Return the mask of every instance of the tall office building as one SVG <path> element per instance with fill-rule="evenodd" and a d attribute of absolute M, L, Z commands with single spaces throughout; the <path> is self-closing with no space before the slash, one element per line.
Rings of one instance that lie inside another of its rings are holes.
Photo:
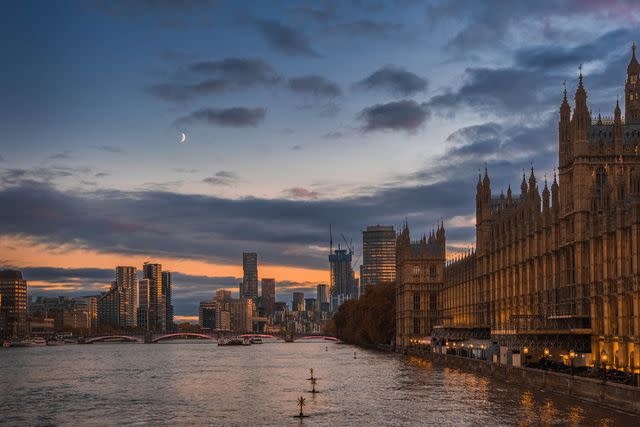
<path fill-rule="evenodd" d="M 132 328 L 137 326 L 138 314 L 137 316 L 138 306 L 138 282 L 136 268 L 128 266 L 118 266 L 116 269 L 116 286 L 118 287 L 120 294 L 120 304 L 123 305 L 122 310 L 125 317 L 119 320 L 120 327 Z"/>
<path fill-rule="evenodd" d="M 240 291 L 240 298 L 250 298 L 254 299 L 258 297 L 258 280 L 257 257 L 257 253 L 243 253 L 243 279 Z"/>
<path fill-rule="evenodd" d="M 292 307 L 292 311 L 304 311 L 305 305 L 304 297 L 304 293 L 302 292 L 293 292 Z"/>
<path fill-rule="evenodd" d="M 149 323 L 148 330 L 154 332 L 166 332 L 166 310 L 164 296 L 162 290 L 162 264 L 150 263 L 145 262 L 143 268 L 143 278 L 149 279 Z"/>
<path fill-rule="evenodd" d="M 11 337 L 20 337 L 28 334 L 27 309 L 27 282 L 24 280 L 20 271 L 8 270 L 0 270 L 0 336 L 8 338 Z"/>
<path fill-rule="evenodd" d="M 275 314 L 275 279 L 271 278 L 262 278 L 262 297 L 264 305 L 264 314 L 267 316 Z"/>
<path fill-rule="evenodd" d="M 316 310 L 320 312 L 326 312 L 330 311 L 329 294 L 329 287 L 325 284 L 317 284 L 316 306 Z"/>
<path fill-rule="evenodd" d="M 331 310 L 334 311 L 345 301 L 353 299 L 357 299 L 359 294 L 357 282 L 354 276 L 354 272 L 352 266 L 352 253 L 342 249 L 336 249 L 334 253 L 329 255 L 330 269 L 330 277 L 331 281 L 330 286 L 331 306 Z"/>
<path fill-rule="evenodd" d="M 149 319 L 150 297 L 150 279 L 142 279 L 138 281 L 138 326 L 143 329 L 148 331 L 149 325 Z"/>
<path fill-rule="evenodd" d="M 162 292 L 164 297 L 165 303 L 165 315 L 166 319 L 165 321 L 166 327 L 168 331 L 174 331 L 174 317 L 172 301 L 172 273 L 168 271 L 162 271 Z"/>
<path fill-rule="evenodd" d="M 367 288 L 382 282 L 391 282 L 395 280 L 396 274 L 396 256 L 395 252 L 396 244 L 396 235 L 393 226 L 385 226 L 377 225 L 368 227 L 363 233 L 363 262 L 360 268 L 360 282 L 362 292 L 366 291 Z"/>

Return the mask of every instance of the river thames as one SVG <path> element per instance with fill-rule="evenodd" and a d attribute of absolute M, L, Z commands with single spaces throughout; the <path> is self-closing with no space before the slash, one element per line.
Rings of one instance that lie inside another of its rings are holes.
<path fill-rule="evenodd" d="M 268 343 L 246 347 L 218 347 L 214 342 L 194 341 L 175 341 L 159 344 L 127 344 L 117 343 L 52 347 L 0 349 L 0 423 L 8 425 L 116 425 L 126 423 L 166 425 L 332 425 L 450 425 L 454 426 L 517 425 L 527 426 L 550 425 L 640 425 L 640 418 L 568 399 L 564 397 L 493 380 L 473 374 L 435 367 L 419 359 L 371 351 L 334 343 Z M 302 421 L 291 417 L 297 413 L 296 398 L 306 396 L 305 413 L 310 416 Z M 320 392 L 314 396 L 310 393 L 309 368 L 313 368 Z"/>

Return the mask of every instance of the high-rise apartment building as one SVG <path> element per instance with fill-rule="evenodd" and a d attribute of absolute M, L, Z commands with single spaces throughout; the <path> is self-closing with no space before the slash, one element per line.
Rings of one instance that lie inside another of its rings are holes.
<path fill-rule="evenodd" d="M 382 282 L 394 282 L 396 275 L 396 234 L 393 226 L 385 226 L 377 225 L 368 227 L 363 233 L 363 262 L 360 268 L 360 281 L 362 293 L 369 287 Z"/>
<path fill-rule="evenodd" d="M 252 298 L 241 298 L 239 299 L 231 299 L 226 301 L 230 318 L 230 328 L 232 332 L 241 333 L 251 332 L 253 328 L 253 316 L 255 309 L 255 304 Z"/>
<path fill-rule="evenodd" d="M 172 301 L 172 289 L 173 285 L 172 280 L 172 273 L 168 271 L 162 271 L 162 292 L 164 297 L 165 303 L 165 321 L 166 327 L 168 331 L 174 331 L 174 317 Z"/>
<path fill-rule="evenodd" d="M 28 334 L 27 309 L 27 282 L 24 280 L 20 271 L 8 270 L 0 270 L 0 315 L 1 319 L 0 328 L 0 336 L 5 337 L 20 337 Z"/>
<path fill-rule="evenodd" d="M 121 327 L 129 328 L 133 328 L 137 326 L 138 314 L 137 316 L 138 306 L 138 285 L 137 272 L 135 267 L 125 266 L 118 266 L 116 269 L 116 279 L 115 281 L 120 293 L 120 304 L 123 305 L 122 310 L 124 314 L 124 318 L 120 319 L 119 323 Z"/>
<path fill-rule="evenodd" d="M 275 314 L 275 279 L 271 278 L 262 278 L 262 296 L 264 307 L 264 314 L 267 316 Z"/>
<path fill-rule="evenodd" d="M 138 326 L 144 330 L 148 330 L 149 324 L 150 293 L 150 279 L 140 279 L 138 282 L 138 300 L 139 304 L 138 309 Z"/>
<path fill-rule="evenodd" d="M 254 299 L 258 297 L 258 278 L 257 257 L 257 253 L 243 253 L 243 279 L 240 291 L 240 298 L 250 298 Z"/>
<path fill-rule="evenodd" d="M 123 298 L 121 291 L 116 282 L 112 282 L 110 290 L 106 292 L 99 297 L 97 302 L 98 316 L 98 328 L 103 331 L 108 330 L 118 330 L 126 326 L 120 323 L 126 317 L 126 313 L 124 310 L 124 306 L 121 302 Z"/>
<path fill-rule="evenodd" d="M 162 268 L 161 264 L 145 262 L 143 268 L 143 279 L 149 279 L 149 325 L 148 330 L 154 332 L 166 332 L 166 306 L 164 296 L 162 290 Z"/>
<path fill-rule="evenodd" d="M 331 308 L 334 312 L 344 301 L 358 298 L 359 292 L 357 283 L 352 266 L 352 253 L 342 249 L 336 249 L 334 253 L 329 255 L 330 271 L 330 276 L 331 282 L 330 284 Z"/>

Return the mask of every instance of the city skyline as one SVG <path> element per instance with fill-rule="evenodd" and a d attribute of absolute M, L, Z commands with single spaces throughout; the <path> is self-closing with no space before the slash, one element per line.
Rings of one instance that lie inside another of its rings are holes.
<path fill-rule="evenodd" d="M 449 254 L 471 244 L 474 234 L 473 189 L 478 168 L 488 161 L 495 190 L 518 186 L 521 169 L 533 161 L 538 175 L 551 175 L 555 162 L 557 98 L 565 80 L 573 93 L 580 63 L 589 89 L 589 110 L 609 115 L 627 64 L 629 40 L 640 40 L 639 13 L 632 2 L 565 2 L 533 5 L 462 2 L 456 6 L 464 15 L 458 20 L 445 3 L 381 2 L 377 5 L 285 3 L 273 6 L 185 1 L 148 10 L 118 1 L 9 4 L 4 27 L 22 47 L 4 71 L 11 82 L 2 110 L 4 142 L 0 143 L 0 204 L 19 207 L 0 218 L 0 266 L 22 270 L 36 296 L 96 294 L 110 285 L 114 265 L 136 265 L 151 259 L 173 270 L 175 315 L 193 314 L 193 307 L 217 288 L 235 289 L 243 274 L 237 255 L 248 250 L 260 253 L 260 275 L 277 279 L 280 301 L 287 301 L 294 290 L 312 292 L 317 283 L 328 283 L 328 227 L 357 241 L 366 226 L 376 224 L 400 225 L 406 216 L 413 230 L 427 233 L 444 219 Z M 188 135 L 185 144 L 179 144 L 181 131 Z"/>

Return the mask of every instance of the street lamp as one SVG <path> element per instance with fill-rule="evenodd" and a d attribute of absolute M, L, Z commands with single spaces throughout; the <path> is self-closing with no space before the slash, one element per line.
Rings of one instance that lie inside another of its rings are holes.
<path fill-rule="evenodd" d="M 529 350 L 527 346 L 526 345 L 523 349 L 523 354 L 525 355 L 524 360 L 525 367 L 529 366 L 528 365 L 528 358 Z"/>
<path fill-rule="evenodd" d="M 550 355 L 550 350 L 548 348 L 544 348 L 544 349 L 543 353 L 545 357 L 549 357 Z"/>
<path fill-rule="evenodd" d="M 606 382 L 607 376 L 607 365 L 608 357 L 607 353 L 603 350 L 601 354 L 601 359 L 604 366 L 604 379 Z"/>
<path fill-rule="evenodd" d="M 573 377 L 574 373 L 574 360 L 576 356 L 576 354 L 574 350 L 570 350 L 569 355 L 570 360 L 571 364 L 571 374 Z"/>

